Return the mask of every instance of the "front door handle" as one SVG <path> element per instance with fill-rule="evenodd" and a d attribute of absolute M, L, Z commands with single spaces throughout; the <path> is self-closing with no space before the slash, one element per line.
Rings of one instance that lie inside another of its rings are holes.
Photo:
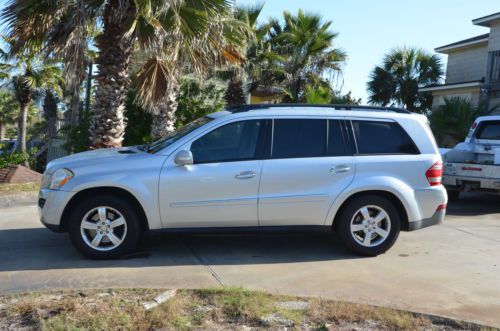
<path fill-rule="evenodd" d="M 349 165 L 337 165 L 339 166 L 335 166 L 331 168 L 330 169 L 330 173 L 343 173 L 347 172 L 351 169 Z"/>
<path fill-rule="evenodd" d="M 252 178 L 256 176 L 256 173 L 253 171 L 244 171 L 235 175 L 235 178 L 238 179 L 248 179 Z"/>

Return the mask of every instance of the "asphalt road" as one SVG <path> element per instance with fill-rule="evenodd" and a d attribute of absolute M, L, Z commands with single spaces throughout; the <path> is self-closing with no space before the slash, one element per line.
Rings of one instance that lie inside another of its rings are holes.
<path fill-rule="evenodd" d="M 467 320 L 500 327 L 500 197 L 470 195 L 456 203 L 450 204 L 444 224 L 409 233 L 402 233 L 396 245 L 386 254 L 373 258 L 359 258 L 348 252 L 330 235 L 271 234 L 251 235 L 179 235 L 153 234 L 147 238 L 143 251 L 124 259 L 112 261 L 96 261 L 84 259 L 72 247 L 66 234 L 53 234 L 39 223 L 35 206 L 16 207 L 0 209 L 0 293 L 9 293 L 29 290 L 124 287 L 194 288 L 220 286 L 239 286 L 278 293 L 322 297 L 387 306 Z"/>

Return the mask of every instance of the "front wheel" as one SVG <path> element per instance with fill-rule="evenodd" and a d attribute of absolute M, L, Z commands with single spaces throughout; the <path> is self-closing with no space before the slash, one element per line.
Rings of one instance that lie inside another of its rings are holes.
<path fill-rule="evenodd" d="M 383 253 L 393 246 L 400 232 L 401 222 L 398 211 L 392 202 L 383 196 L 373 195 L 365 195 L 352 199 L 342 210 L 336 222 L 334 229 L 340 239 L 350 251 L 360 255 L 369 256 L 375 256 Z"/>
<path fill-rule="evenodd" d="M 75 248 L 85 256 L 96 259 L 108 259 L 117 258 L 133 250 L 136 246 L 140 237 L 140 230 L 139 220 L 136 212 L 125 199 L 113 196 L 96 196 L 84 200 L 75 210 L 70 217 L 68 230 L 70 238 Z"/>

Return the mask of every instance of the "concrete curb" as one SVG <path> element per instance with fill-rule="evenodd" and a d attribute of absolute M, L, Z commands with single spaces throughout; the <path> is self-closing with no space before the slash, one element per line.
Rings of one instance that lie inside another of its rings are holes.
<path fill-rule="evenodd" d="M 21 206 L 32 205 L 37 204 L 38 198 L 38 191 L 26 191 L 28 192 L 23 192 L 9 193 L 4 195 L 0 194 L 0 208 L 5 208 Z"/>

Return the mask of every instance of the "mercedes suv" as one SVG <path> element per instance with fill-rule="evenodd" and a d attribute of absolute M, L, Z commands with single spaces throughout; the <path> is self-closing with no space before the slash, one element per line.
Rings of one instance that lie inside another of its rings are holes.
<path fill-rule="evenodd" d="M 39 209 L 42 223 L 51 230 L 68 233 L 73 245 L 84 255 L 94 258 L 116 258 L 136 248 L 142 233 L 153 230 L 194 232 L 198 231 L 293 230 L 306 232 L 313 230 L 333 231 L 348 249 L 357 254 L 374 256 L 385 252 L 394 244 L 400 231 L 411 231 L 442 222 L 445 214 L 447 199 L 446 191 L 441 184 L 442 160 L 425 117 L 400 109 L 362 106 L 264 105 L 248 105 L 217 112 L 196 120 L 150 145 L 89 151 L 61 158 L 48 164 L 39 195 Z"/>

